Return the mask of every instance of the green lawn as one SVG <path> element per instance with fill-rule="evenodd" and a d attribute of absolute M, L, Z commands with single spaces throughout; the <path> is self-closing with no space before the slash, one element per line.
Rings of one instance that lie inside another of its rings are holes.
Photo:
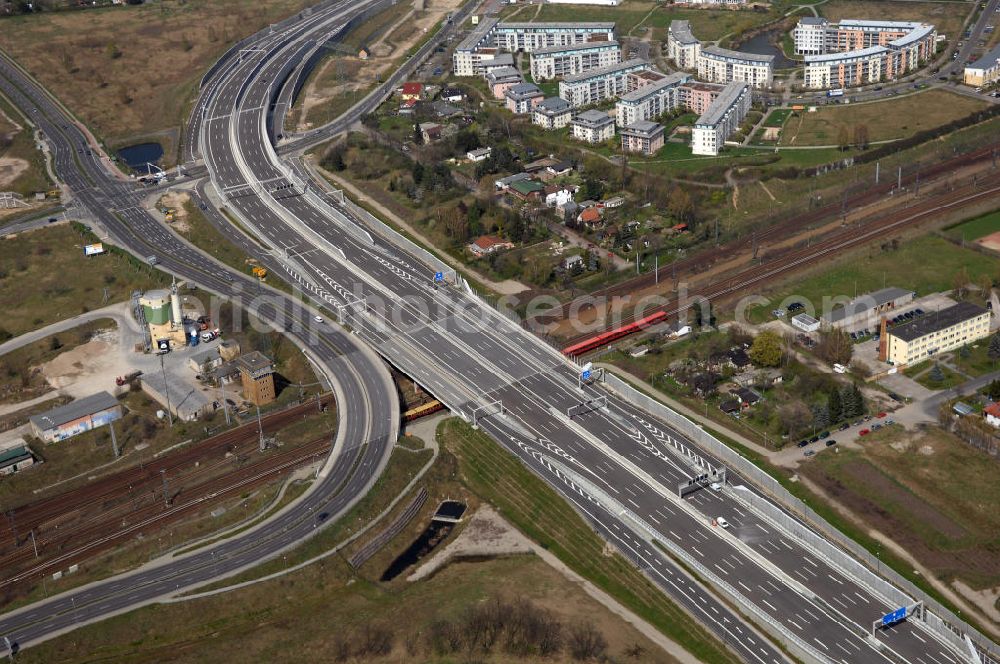
<path fill-rule="evenodd" d="M 919 364 L 907 368 L 904 372 L 907 376 L 913 378 L 921 385 L 931 390 L 938 391 L 948 390 L 960 384 L 966 380 L 964 376 L 940 364 L 942 379 L 937 381 L 933 380 L 931 376 L 931 370 L 933 372 L 934 360 L 928 360 Z"/>
<path fill-rule="evenodd" d="M 778 108 L 776 109 L 772 109 L 762 123 L 764 127 L 782 127 L 793 112 L 792 109 Z"/>
<path fill-rule="evenodd" d="M 794 285 L 785 282 L 761 293 L 771 299 L 769 304 L 751 307 L 748 312 L 753 323 L 768 320 L 775 303 L 789 297 L 810 303 L 819 314 L 825 309 L 824 298 L 843 297 L 849 298 L 887 286 L 893 286 L 914 290 L 918 296 L 952 289 L 952 279 L 962 267 L 966 268 L 974 281 L 982 274 L 995 275 L 1000 267 L 1000 260 L 958 246 L 941 237 L 927 236 L 902 243 L 897 250 L 882 251 L 879 246 L 872 246 L 829 267 L 798 278 Z"/>
<path fill-rule="evenodd" d="M 1000 210 L 992 213 L 952 226 L 947 229 L 947 233 L 952 237 L 959 240 L 970 241 L 976 240 L 992 233 L 1000 231 Z"/>
<path fill-rule="evenodd" d="M 780 143 L 784 146 L 837 145 L 841 130 L 846 128 L 849 141 L 853 139 L 853 129 L 859 126 L 867 126 L 869 141 L 881 141 L 908 137 L 918 132 L 936 127 L 966 116 L 987 106 L 985 102 L 958 95 L 944 90 L 930 90 L 874 102 L 855 104 L 833 104 L 826 106 L 819 106 L 815 112 L 802 112 L 785 125 Z"/>
<path fill-rule="evenodd" d="M 6 98 L 0 95 L 0 136 L 9 133 L 13 134 L 12 143 L 5 149 L 0 149 L 0 157 L 23 160 L 28 164 L 27 169 L 11 182 L 1 185 L 0 191 L 13 191 L 27 198 L 35 193 L 48 191 L 52 185 L 45 168 L 43 155 L 36 147 L 33 134 L 24 118 L 7 102 Z M 16 128 L 8 123 L 7 118 L 21 126 L 23 130 L 14 132 Z"/>

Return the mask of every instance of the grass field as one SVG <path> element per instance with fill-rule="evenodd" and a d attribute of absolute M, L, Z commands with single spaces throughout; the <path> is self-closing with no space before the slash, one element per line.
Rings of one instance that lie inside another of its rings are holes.
<path fill-rule="evenodd" d="M 771 300 L 769 304 L 752 307 L 748 311 L 752 321 L 761 322 L 770 318 L 770 311 L 775 304 L 787 298 L 793 298 L 813 307 L 818 314 L 824 311 L 824 298 L 845 297 L 849 298 L 887 286 L 894 286 L 915 291 L 918 296 L 951 289 L 954 276 L 964 267 L 974 279 L 984 274 L 995 276 L 1000 268 L 1000 260 L 955 245 L 941 237 L 927 236 L 902 243 L 897 250 L 882 251 L 878 246 L 869 247 L 861 254 L 855 254 L 827 268 L 796 278 L 794 285 L 785 282 L 760 293 Z"/>
<path fill-rule="evenodd" d="M 694 36 L 704 40 L 717 40 L 727 35 L 736 34 L 774 19 L 778 13 L 774 11 L 763 12 L 743 11 L 720 11 L 689 9 L 678 9 L 667 5 L 639 0 L 627 0 L 616 7 L 576 5 L 542 5 L 537 14 L 534 6 L 519 12 L 521 5 L 512 5 L 501 14 L 506 15 L 518 11 L 515 21 L 615 21 L 619 35 L 645 36 L 644 28 L 653 28 L 656 38 L 665 38 L 665 31 L 672 20 L 689 20 Z"/>
<path fill-rule="evenodd" d="M 957 240 L 972 241 L 983 237 L 995 232 L 1000 231 L 1000 211 L 997 211 L 950 227 L 946 230 L 947 234 Z"/>
<path fill-rule="evenodd" d="M 0 31 L 0 47 L 20 62 L 102 138 L 115 147 L 146 137 L 165 142 L 165 162 L 173 163 L 177 136 L 204 70 L 234 42 L 311 4 L 313 0 L 273 0 L 263 3 L 246 0 L 165 0 L 161 2 L 81 11 L 46 12 L 3 19 Z"/>
<path fill-rule="evenodd" d="M 165 274 L 116 252 L 88 258 L 83 255 L 83 245 L 93 240 L 83 236 L 72 225 L 58 225 L 0 240 L 0 308 L 7 312 L 0 326 L 14 336 L 110 303 L 124 301 L 134 289 L 146 290 L 170 283 Z M 104 302 L 104 289 L 108 289 L 108 300 Z"/>
<path fill-rule="evenodd" d="M 960 384 L 966 380 L 965 376 L 942 365 L 939 365 L 941 372 L 941 380 L 935 380 L 931 377 L 930 372 L 933 368 L 934 362 L 927 361 L 908 368 L 904 370 L 905 375 L 916 380 L 921 385 L 931 390 L 937 391 L 950 389 Z"/>
<path fill-rule="evenodd" d="M 844 503 L 869 526 L 876 528 L 899 544 L 940 577 L 945 579 L 960 578 L 976 589 L 1000 584 L 1000 515 L 994 507 L 1000 499 L 1000 483 L 995 482 L 998 462 L 934 426 L 917 435 L 892 427 L 866 436 L 863 451 L 841 449 L 839 454 L 824 454 L 799 469 Z"/>
<path fill-rule="evenodd" d="M 860 125 L 868 126 L 870 142 L 881 141 L 907 137 L 917 132 L 936 127 L 966 116 L 987 106 L 985 102 L 939 90 L 930 90 L 883 101 L 858 104 L 819 106 L 814 113 L 800 112 L 787 123 L 781 137 L 780 144 L 786 146 L 837 145 L 840 129 L 844 126 L 848 131 L 849 140 L 853 138 L 853 128 Z"/>
<path fill-rule="evenodd" d="M 4 97 L 0 94 L 0 160 L 17 160 L 27 167 L 22 171 L 18 168 L 19 174 L 12 179 L 5 176 L 0 168 L 0 191 L 13 191 L 27 197 L 36 192 L 47 191 L 52 185 L 45 168 L 43 155 L 36 147 L 33 135 L 24 119 Z M 5 146 L 4 137 L 10 137 L 10 142 Z"/>
<path fill-rule="evenodd" d="M 786 122 L 792 113 L 792 109 L 785 109 L 779 108 L 771 110 L 764 120 L 762 124 L 765 127 L 782 127 Z"/>
<path fill-rule="evenodd" d="M 831 0 L 816 5 L 821 16 L 834 21 L 846 18 L 869 18 L 882 20 L 919 21 L 935 24 L 938 35 L 945 35 L 951 40 L 956 41 L 961 38 L 961 25 L 971 9 L 971 3 L 947 1 L 941 2 L 918 2 L 883 0 Z"/>

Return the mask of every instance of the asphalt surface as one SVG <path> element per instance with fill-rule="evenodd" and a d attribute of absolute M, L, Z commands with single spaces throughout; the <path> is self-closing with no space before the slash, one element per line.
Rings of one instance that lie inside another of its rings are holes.
<path fill-rule="evenodd" d="M 597 528 L 679 602 L 690 609 L 747 661 L 786 661 L 780 652 L 745 629 L 730 610 L 690 581 L 650 540 L 671 541 L 742 596 L 759 614 L 794 636 L 816 661 L 869 662 L 904 661 L 925 663 L 965 661 L 961 655 L 938 641 L 916 621 L 905 622 L 868 637 L 872 622 L 894 608 L 854 577 L 817 556 L 754 514 L 732 489 L 699 492 L 685 500 L 674 499 L 678 485 L 696 474 L 668 442 L 684 437 L 630 405 L 612 397 L 606 408 L 583 409 L 568 422 L 564 414 L 584 402 L 610 396 L 596 385 L 579 390 L 574 369 L 551 348 L 458 289 L 433 284 L 433 269 L 384 241 L 350 211 L 304 187 L 291 162 L 282 161 L 270 141 L 266 113 L 281 89 L 273 83 L 298 49 L 293 43 L 260 44 L 262 51 L 225 71 L 209 102 L 200 147 L 214 182 L 243 223 L 280 253 L 295 257 L 296 275 L 317 298 L 329 304 L 359 336 L 458 413 L 479 425 L 576 505 Z M 727 530 L 711 526 L 720 515 L 733 525 Z M 494 414 L 501 402 L 504 415 Z"/>
<path fill-rule="evenodd" d="M 37 84 L 5 56 L 0 56 L 0 90 L 43 131 L 52 149 L 55 173 L 71 190 L 76 201 L 119 244 L 138 257 L 157 255 L 158 267 L 220 295 L 233 299 L 310 349 L 312 357 L 334 381 L 341 412 L 331 457 L 314 486 L 298 503 L 259 526 L 219 544 L 176 559 L 154 563 L 135 572 L 85 586 L 0 616 L 0 634 L 23 646 L 102 618 L 156 601 L 159 597 L 236 573 L 291 548 L 335 520 L 364 495 L 384 467 L 398 431 L 398 399 L 385 365 L 342 329 L 311 323 L 313 314 L 292 298 L 266 288 L 261 298 L 252 297 L 259 286 L 256 281 L 217 262 L 166 229 L 141 208 L 136 190 L 109 174 L 72 119 Z"/>
<path fill-rule="evenodd" d="M 206 89 L 199 147 L 216 188 L 226 195 L 228 207 L 268 246 L 264 257 L 350 325 L 352 331 L 465 418 L 473 421 L 564 495 L 614 545 L 747 662 L 785 662 L 789 658 L 747 626 L 737 614 L 678 567 L 653 540 L 678 547 L 720 583 L 724 583 L 758 616 L 804 648 L 806 659 L 846 663 L 904 661 L 926 664 L 967 661 L 913 619 L 869 636 L 872 622 L 896 607 L 871 592 L 859 579 L 821 558 L 755 514 L 740 497 L 742 480 L 734 476 L 722 491 L 705 490 L 677 499 L 677 486 L 698 473 L 672 445 L 685 437 L 595 385 L 578 388 L 575 368 L 550 347 L 455 287 L 433 284 L 433 269 L 372 233 L 367 221 L 303 186 L 290 163 L 282 162 L 270 141 L 266 111 L 281 89 L 277 78 L 306 39 L 319 39 L 371 3 L 343 3 L 291 30 L 264 36 L 254 44 L 258 50 L 226 65 Z M 263 556 L 255 543 L 242 538 L 219 560 L 211 551 L 91 587 L 26 609 L 18 615 L 0 618 L 0 632 L 24 642 L 73 626 L 84 602 L 85 620 L 119 612 L 219 574 L 219 565 L 249 564 Z M 101 180 L 85 167 L 94 180 L 93 192 L 85 181 L 68 182 L 97 214 L 116 210 L 126 223 L 105 219 L 110 231 L 124 235 L 132 224 L 159 242 L 166 231 L 148 226 L 150 219 L 135 206 L 128 187 Z M 218 264 L 181 261 L 172 252 L 160 260 L 172 270 L 199 270 L 223 290 L 229 285 L 226 269 Z M 66 160 L 94 161 L 65 135 L 66 145 L 56 138 L 60 177 L 79 178 Z M 337 496 L 353 495 L 376 467 L 351 475 L 342 461 L 322 483 L 325 488 L 335 475 L 348 484 Z M 292 153 L 347 127 L 356 110 L 342 120 L 282 148 Z M 292 536 L 315 523 L 302 508 L 285 534 Z M 378 445 L 351 447 L 357 457 Z M 729 529 L 712 526 L 719 516 L 729 521 Z M 4 61 L 0 75 L 17 79 Z M 332 326 L 322 325 L 325 334 L 340 339 Z M 271 531 L 282 526 L 272 521 L 261 528 Z M 41 102 L 43 115 L 59 116 Z M 607 399 L 602 407 L 580 404 Z M 373 440 L 359 432 L 353 440 Z"/>

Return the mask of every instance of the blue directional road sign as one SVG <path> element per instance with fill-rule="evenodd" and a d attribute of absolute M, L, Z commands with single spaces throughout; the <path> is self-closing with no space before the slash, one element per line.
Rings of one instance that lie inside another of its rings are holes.
<path fill-rule="evenodd" d="M 888 626 L 906 619 L 906 608 L 903 607 L 884 615 L 882 618 L 882 626 Z"/>
<path fill-rule="evenodd" d="M 589 380 L 591 377 L 591 370 L 587 369 L 589 370 L 584 370 L 581 374 L 582 381 L 583 380 Z"/>
<path fill-rule="evenodd" d="M 437 282 L 442 282 L 444 279 L 444 273 L 440 271 L 434 273 L 434 281 Z"/>

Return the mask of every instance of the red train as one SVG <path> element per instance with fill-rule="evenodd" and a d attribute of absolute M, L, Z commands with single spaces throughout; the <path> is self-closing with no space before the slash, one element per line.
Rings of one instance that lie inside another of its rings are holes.
<path fill-rule="evenodd" d="M 579 355 L 608 344 L 614 341 L 649 327 L 666 319 L 666 312 L 660 311 L 639 320 L 600 334 L 562 349 L 563 354 L 571 356 Z"/>

